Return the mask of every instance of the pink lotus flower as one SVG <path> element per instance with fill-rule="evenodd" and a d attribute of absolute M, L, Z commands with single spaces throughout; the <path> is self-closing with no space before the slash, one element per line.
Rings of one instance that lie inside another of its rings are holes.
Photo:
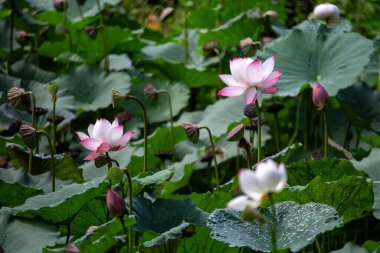
<path fill-rule="evenodd" d="M 98 119 L 95 124 L 96 125 L 91 124 L 88 126 L 88 130 L 89 136 L 84 133 L 80 132 L 76 132 L 81 141 L 81 144 L 87 149 L 93 151 L 83 159 L 85 160 L 93 160 L 104 154 L 109 151 L 114 151 L 119 150 L 125 147 L 128 143 L 134 133 L 133 131 L 128 132 L 123 135 L 123 126 L 119 124 L 117 119 L 114 120 L 112 124 L 107 120 L 105 119 Z"/>
<path fill-rule="evenodd" d="M 277 70 L 273 71 L 275 61 L 275 57 L 271 56 L 263 63 L 259 60 L 255 60 L 248 58 L 235 58 L 230 61 L 230 65 L 231 75 L 225 74 L 218 76 L 222 81 L 228 85 L 228 86 L 219 91 L 217 95 L 226 96 L 238 96 L 244 94 L 244 99 L 246 104 L 251 104 L 255 103 L 259 91 L 263 93 L 274 93 L 280 89 L 274 85 L 281 76 L 281 72 Z"/>
<path fill-rule="evenodd" d="M 313 102 L 317 107 L 318 112 L 319 111 L 323 110 L 324 106 L 328 103 L 329 96 L 325 88 L 317 82 L 316 82 L 313 88 L 312 94 L 312 98 Z"/>

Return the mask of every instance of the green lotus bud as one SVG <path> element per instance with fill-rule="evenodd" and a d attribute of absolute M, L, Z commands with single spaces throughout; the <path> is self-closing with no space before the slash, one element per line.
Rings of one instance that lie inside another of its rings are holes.
<path fill-rule="evenodd" d="M 48 92 L 49 92 L 51 96 L 56 96 L 58 92 L 59 89 L 59 85 L 57 84 L 50 84 L 47 86 Z"/>
<path fill-rule="evenodd" d="M 124 178 L 124 174 L 122 170 L 118 167 L 114 166 L 108 170 L 108 174 L 107 175 L 108 179 L 110 179 L 112 185 L 115 184 L 120 183 L 122 182 Z"/>

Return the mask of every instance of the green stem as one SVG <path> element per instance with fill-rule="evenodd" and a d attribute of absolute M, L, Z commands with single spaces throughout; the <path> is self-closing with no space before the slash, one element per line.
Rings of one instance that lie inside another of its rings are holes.
<path fill-rule="evenodd" d="M 184 36 L 185 42 L 184 40 L 185 46 L 185 64 L 188 64 L 189 58 L 189 54 L 188 49 L 189 51 L 188 44 L 188 11 L 186 7 L 185 9 L 185 15 L 184 19 L 185 17 L 184 30 Z"/>
<path fill-rule="evenodd" d="M 246 147 L 247 160 L 249 169 L 252 169 L 252 164 L 250 152 L 250 148 L 248 147 Z"/>
<path fill-rule="evenodd" d="M 14 59 L 14 55 L 13 48 L 14 48 L 13 44 L 13 40 L 14 36 L 13 37 L 14 29 L 14 20 L 15 6 L 15 0 L 11 0 L 11 9 L 10 24 L 10 37 L 9 35 L 10 43 L 10 67 L 13 63 Z"/>
<path fill-rule="evenodd" d="M 32 172 L 32 165 L 33 153 L 33 149 L 30 148 L 29 153 L 28 168 L 28 173 L 31 174 Z"/>
<path fill-rule="evenodd" d="M 69 219 L 68 218 L 66 222 L 67 222 L 66 226 L 67 224 L 67 231 L 66 240 L 66 244 L 70 243 L 69 242 L 71 231 L 71 220 Z"/>
<path fill-rule="evenodd" d="M 123 216 L 120 216 L 118 217 L 121 223 L 121 224 L 124 232 L 127 236 L 128 232 L 124 223 L 124 219 Z M 127 242 L 127 246 L 129 250 L 129 247 L 131 239 L 129 236 L 129 234 L 126 240 Z M 128 252 L 129 253 L 131 253 L 130 249 Z"/>
<path fill-rule="evenodd" d="M 31 97 L 32 107 L 32 126 L 35 130 L 36 128 L 36 117 L 35 112 L 36 106 L 35 97 L 33 93 L 32 92 L 28 92 L 29 96 Z M 30 149 L 29 153 L 28 170 L 29 174 L 33 173 L 32 172 L 32 168 L 33 150 L 35 149 Z M 38 145 L 38 139 L 37 141 L 37 147 Z"/>
<path fill-rule="evenodd" d="M 261 160 L 262 155 L 261 154 L 262 150 L 261 152 L 261 113 L 259 104 L 257 100 L 256 100 L 257 118 L 257 149 L 258 152 L 257 161 L 258 164 Z"/>
<path fill-rule="evenodd" d="M 109 170 L 112 166 L 112 160 L 109 155 L 107 151 L 105 154 L 106 156 L 108 168 Z"/>
<path fill-rule="evenodd" d="M 316 238 L 315 241 L 317 247 L 318 253 L 322 253 L 323 252 L 320 245 L 318 238 Z"/>
<path fill-rule="evenodd" d="M 214 166 L 215 173 L 215 177 L 216 183 L 217 191 L 219 191 L 219 177 L 218 166 L 217 162 L 216 155 L 215 147 L 212 135 L 210 129 L 206 126 L 202 126 L 198 128 L 201 129 L 206 129 L 208 133 L 210 141 L 213 154 Z"/>
<path fill-rule="evenodd" d="M 304 93 L 301 93 L 298 100 L 296 114 L 296 123 L 294 132 L 288 144 L 288 146 L 292 145 L 298 134 L 300 123 L 300 113 L 302 104 L 303 94 Z"/>
<path fill-rule="evenodd" d="M 279 135 L 279 121 L 276 113 L 274 116 L 274 120 L 275 128 L 274 126 L 275 135 L 276 151 L 279 152 L 280 150 Z"/>
<path fill-rule="evenodd" d="M 166 93 L 168 96 L 168 100 L 170 116 L 170 120 L 171 136 L 171 142 L 173 155 L 175 151 L 175 143 L 174 132 L 173 115 L 172 102 L 170 93 L 166 89 L 162 89 L 157 91 L 157 94 L 162 93 Z M 174 154 L 173 156 L 172 160 L 174 161 L 175 157 Z"/>
<path fill-rule="evenodd" d="M 134 100 L 139 104 L 143 111 L 144 130 L 144 162 L 143 173 L 147 172 L 148 168 L 148 162 L 147 158 L 148 148 L 148 142 L 147 135 L 148 127 L 148 123 L 146 109 L 144 105 L 141 101 L 141 100 L 134 96 L 130 95 L 126 95 L 125 98 L 126 99 L 130 99 Z"/>
<path fill-rule="evenodd" d="M 133 201 L 132 197 L 133 195 L 132 182 L 131 177 L 127 169 L 125 169 L 124 172 L 126 174 L 128 182 L 129 188 L 129 215 L 131 216 L 133 213 Z M 129 237 L 128 243 L 128 247 L 129 251 L 127 252 L 132 252 L 132 229 L 131 225 L 128 229 L 128 239 Z"/>
<path fill-rule="evenodd" d="M 351 124 L 349 121 L 347 128 L 345 136 L 344 143 L 343 147 L 347 149 L 349 149 L 349 139 L 351 128 Z"/>
<path fill-rule="evenodd" d="M 322 115 L 323 113 L 324 129 L 324 155 L 326 159 L 328 155 L 328 135 L 327 120 L 326 113 L 323 109 Z"/>
<path fill-rule="evenodd" d="M 362 130 L 361 128 L 357 128 L 356 131 L 357 135 L 355 147 L 357 150 L 359 147 L 359 146 L 361 135 Z"/>
<path fill-rule="evenodd" d="M 55 190 L 55 153 L 50 136 L 44 131 L 36 131 L 37 137 L 39 133 L 40 134 L 43 135 L 47 138 L 51 154 L 51 162 L 52 170 L 51 168 L 52 180 L 52 192 L 56 191 Z"/>
<path fill-rule="evenodd" d="M 56 152 L 56 102 L 57 98 L 56 96 L 52 96 L 53 108 L 52 112 L 53 120 L 52 118 L 53 132 L 53 144 L 54 152 Z"/>
<path fill-rule="evenodd" d="M 104 22 L 100 3 L 100 0 L 96 0 L 97 5 L 100 15 L 100 25 L 103 30 L 102 34 L 103 40 L 103 47 L 105 60 L 104 63 L 104 67 L 106 72 L 109 72 L 109 67 L 110 65 L 108 53 L 108 40 L 107 33 L 104 26 Z"/>

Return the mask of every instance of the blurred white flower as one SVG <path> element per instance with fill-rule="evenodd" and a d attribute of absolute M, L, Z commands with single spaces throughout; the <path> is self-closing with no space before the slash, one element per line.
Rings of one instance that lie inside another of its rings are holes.
<path fill-rule="evenodd" d="M 323 4 L 317 5 L 314 9 L 313 13 L 317 19 L 323 20 L 329 23 L 333 22 L 339 19 L 340 13 L 340 12 L 339 8 L 335 5 L 329 3 L 325 3 Z"/>

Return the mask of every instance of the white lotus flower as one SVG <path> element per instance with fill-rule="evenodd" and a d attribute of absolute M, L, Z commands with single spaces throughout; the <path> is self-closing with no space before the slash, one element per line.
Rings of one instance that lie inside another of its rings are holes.
<path fill-rule="evenodd" d="M 270 193 L 279 192 L 286 186 L 287 182 L 287 175 L 285 170 L 285 166 L 282 164 L 277 165 L 273 160 L 267 160 L 258 164 L 255 172 L 249 169 L 241 169 L 238 176 L 240 187 L 242 191 L 245 195 L 240 196 L 230 201 L 227 205 L 227 207 L 232 209 L 239 210 L 243 210 L 247 208 L 254 208 L 259 207 L 263 199 Z"/>

